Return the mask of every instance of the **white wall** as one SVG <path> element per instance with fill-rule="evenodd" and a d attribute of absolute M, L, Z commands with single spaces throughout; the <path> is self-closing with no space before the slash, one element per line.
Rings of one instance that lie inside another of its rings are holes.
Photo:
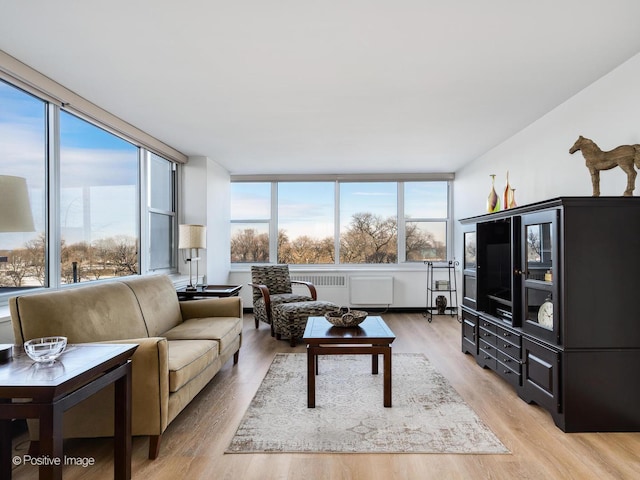
<path fill-rule="evenodd" d="M 496 189 L 500 195 L 504 187 L 507 169 L 511 185 L 516 188 L 515 194 L 516 202 L 521 205 L 561 196 L 590 196 L 592 192 L 590 176 L 580 151 L 572 155 L 567 152 L 580 134 L 592 139 L 604 150 L 610 150 L 619 145 L 640 143 L 640 96 L 637 89 L 640 84 L 640 54 L 638 54 L 537 121 L 456 173 L 454 185 L 454 218 L 459 219 L 485 213 L 486 201 L 490 188 L 490 174 L 496 174 Z M 618 168 L 601 173 L 601 196 L 621 196 L 626 186 L 626 174 Z M 456 221 L 456 252 L 462 252 L 462 238 L 459 226 Z M 634 194 L 640 195 L 640 182 Z"/>
<path fill-rule="evenodd" d="M 227 284 L 230 267 L 229 253 L 230 249 L 229 227 L 230 213 L 230 180 L 229 173 L 222 167 L 214 161 L 206 157 L 195 156 L 189 158 L 188 162 L 183 168 L 183 178 L 181 192 L 182 206 L 180 223 L 203 224 L 207 226 L 207 248 L 201 251 L 198 269 L 201 276 L 205 275 L 205 282 L 209 284 Z M 179 258 L 179 266 L 181 273 L 188 274 L 188 266 L 182 260 L 181 252 Z"/>

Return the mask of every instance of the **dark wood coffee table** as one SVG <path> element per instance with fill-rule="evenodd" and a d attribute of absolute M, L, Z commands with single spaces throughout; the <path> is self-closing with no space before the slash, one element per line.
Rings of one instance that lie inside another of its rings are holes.
<path fill-rule="evenodd" d="M 127 480 L 131 478 L 131 357 L 137 348 L 137 344 L 70 344 L 60 358 L 50 365 L 35 364 L 24 352 L 21 347 L 14 347 L 13 357 L 8 361 L 0 364 L 0 479 L 11 479 L 12 465 L 22 463 L 22 457 L 12 457 L 11 421 L 15 418 L 36 418 L 40 420 L 38 459 L 48 459 L 39 465 L 39 479 L 60 479 L 66 459 L 63 455 L 63 413 L 67 410 L 110 384 L 114 384 L 115 397 L 114 428 L 114 479 Z M 28 403 L 23 399 L 32 399 Z"/>
<path fill-rule="evenodd" d="M 318 355 L 333 355 L 366 354 L 372 356 L 372 374 L 378 374 L 378 355 L 383 354 L 384 385 L 383 400 L 385 407 L 392 407 L 391 390 L 392 392 L 391 344 L 396 337 L 380 316 L 368 316 L 359 326 L 347 328 L 334 326 L 323 317 L 309 317 L 303 337 L 307 347 L 307 354 L 308 408 L 315 408 L 315 377 L 318 371 Z"/>

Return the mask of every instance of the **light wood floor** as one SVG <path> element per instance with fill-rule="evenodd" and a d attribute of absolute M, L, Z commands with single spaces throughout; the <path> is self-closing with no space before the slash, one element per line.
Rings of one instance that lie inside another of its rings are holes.
<path fill-rule="evenodd" d="M 513 454 L 507 455 L 381 454 L 223 454 L 276 352 L 304 352 L 304 346 L 290 347 L 288 342 L 273 340 L 266 325 L 255 331 L 252 315 L 245 315 L 243 344 L 238 366 L 228 362 L 213 380 L 168 428 L 164 435 L 159 458 L 152 462 L 147 459 L 147 438 L 133 438 L 133 479 L 163 480 L 196 479 L 262 480 L 269 479 L 520 479 L 640 479 L 640 433 L 611 433 L 565 434 L 555 426 L 550 416 L 543 410 L 520 400 L 513 389 L 490 371 L 481 369 L 469 355 L 462 354 L 460 348 L 460 324 L 451 316 L 437 316 L 430 325 L 420 313 L 389 313 L 382 316 L 397 336 L 393 346 L 394 352 L 423 352 Z M 64 479 L 113 479 L 111 443 L 104 439 L 76 440 L 65 442 L 65 455 L 96 458 L 97 466 L 64 468 Z M 14 468 L 15 479 L 37 478 L 36 466 Z M 26 434 L 15 440 L 16 455 L 23 455 L 27 447 Z"/>

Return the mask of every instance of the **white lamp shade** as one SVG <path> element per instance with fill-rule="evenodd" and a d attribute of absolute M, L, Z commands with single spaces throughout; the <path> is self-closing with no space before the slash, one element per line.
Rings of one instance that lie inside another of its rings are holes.
<path fill-rule="evenodd" d="M 179 227 L 179 240 L 178 247 L 179 249 L 202 248 L 206 248 L 206 228 L 204 225 L 182 224 Z"/>
<path fill-rule="evenodd" d="M 13 176 L 0 175 L 0 232 L 31 232 L 35 230 L 29 199 L 27 186 L 25 178 Z"/>

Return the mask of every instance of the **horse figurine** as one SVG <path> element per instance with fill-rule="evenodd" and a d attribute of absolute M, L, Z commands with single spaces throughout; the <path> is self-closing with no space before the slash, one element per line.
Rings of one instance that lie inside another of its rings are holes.
<path fill-rule="evenodd" d="M 603 151 L 590 139 L 580 136 L 568 152 L 572 154 L 579 150 L 581 150 L 591 177 L 594 197 L 600 196 L 600 171 L 604 170 L 608 170 L 618 166 L 627 174 L 627 187 L 623 195 L 626 196 L 632 196 L 635 188 L 635 181 L 637 173 L 634 168 L 634 163 L 636 168 L 640 169 L 640 144 L 628 145 L 622 145 L 610 151 Z"/>

